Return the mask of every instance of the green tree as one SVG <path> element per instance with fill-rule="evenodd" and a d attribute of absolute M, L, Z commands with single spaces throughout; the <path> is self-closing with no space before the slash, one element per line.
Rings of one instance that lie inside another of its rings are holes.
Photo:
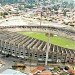
<path fill-rule="evenodd" d="M 0 16 L 3 16 L 4 15 L 2 11 L 0 14 Z"/>
<path fill-rule="evenodd" d="M 74 2 L 73 1 L 69 3 L 69 7 L 72 8 L 74 8 Z"/>
<path fill-rule="evenodd" d="M 32 8 L 34 7 L 30 5 L 26 5 L 25 8 Z"/>
<path fill-rule="evenodd" d="M 51 0 L 51 3 L 55 4 L 53 3 L 60 1 L 58 0 Z"/>
<path fill-rule="evenodd" d="M 19 10 L 22 10 L 23 9 L 21 5 L 18 6 Z"/>
<path fill-rule="evenodd" d="M 63 10 L 63 15 L 66 16 L 67 11 L 65 10 Z"/>
<path fill-rule="evenodd" d="M 0 15 L 4 17 L 5 18 L 7 14 L 8 16 L 8 13 L 6 12 L 1 12 Z"/>
<path fill-rule="evenodd" d="M 8 13 L 6 12 L 4 12 L 4 15 L 8 15 Z"/>
<path fill-rule="evenodd" d="M 56 12 L 59 8 L 59 5 L 54 5 L 53 8 Z"/>
<path fill-rule="evenodd" d="M 65 72 L 64 72 L 59 75 L 69 75 Z"/>
<path fill-rule="evenodd" d="M 60 72 L 60 68 L 57 67 L 59 66 L 55 66 L 54 69 L 55 70 Z"/>
<path fill-rule="evenodd" d="M 66 65 L 64 69 L 66 70 L 69 70 L 69 67 L 67 66 Z"/>
<path fill-rule="evenodd" d="M 62 7 L 66 8 L 68 6 L 68 2 L 67 1 L 63 1 L 65 2 L 62 2 Z"/>
<path fill-rule="evenodd" d="M 71 75 L 75 75 L 74 73 L 69 74 Z"/>

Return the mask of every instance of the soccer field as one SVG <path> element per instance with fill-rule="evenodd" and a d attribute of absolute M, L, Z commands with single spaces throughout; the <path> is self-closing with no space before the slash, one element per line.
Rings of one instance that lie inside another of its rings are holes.
<path fill-rule="evenodd" d="M 65 48 L 74 49 L 75 51 L 75 42 L 65 38 L 58 36 L 54 36 L 50 38 L 50 43 L 60 46 Z M 48 38 L 45 34 L 46 33 L 33 32 L 18 32 L 21 34 L 29 36 L 40 40 L 45 41 L 47 42 Z"/>

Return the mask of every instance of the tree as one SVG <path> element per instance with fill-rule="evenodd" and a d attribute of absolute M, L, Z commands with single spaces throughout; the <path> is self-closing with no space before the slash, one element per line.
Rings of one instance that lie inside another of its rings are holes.
<path fill-rule="evenodd" d="M 1 16 L 5 18 L 6 14 L 7 15 L 9 14 L 6 12 L 1 12 L 0 15 Z"/>
<path fill-rule="evenodd" d="M 66 16 L 67 11 L 65 10 L 63 10 L 63 15 Z"/>
<path fill-rule="evenodd" d="M 68 2 L 67 1 L 63 1 L 65 2 L 62 2 L 62 7 L 66 8 L 68 6 Z"/>
<path fill-rule="evenodd" d="M 31 7 L 35 1 L 33 0 L 28 0 L 28 2 L 30 3 Z"/>
<path fill-rule="evenodd" d="M 34 7 L 30 5 L 26 5 L 25 8 L 32 8 Z"/>
<path fill-rule="evenodd" d="M 74 2 L 73 1 L 69 3 L 69 7 L 72 8 L 74 8 Z"/>
<path fill-rule="evenodd" d="M 66 65 L 64 69 L 66 70 L 69 70 L 69 67 L 67 66 Z"/>
<path fill-rule="evenodd" d="M 55 5 L 52 7 L 56 12 L 58 10 L 60 6 L 59 5 Z"/>
<path fill-rule="evenodd" d="M 68 75 L 66 74 L 68 73 L 64 72 L 59 75 Z"/>
<path fill-rule="evenodd" d="M 51 3 L 54 4 L 54 3 L 60 1 L 58 0 L 51 0 Z"/>
<path fill-rule="evenodd" d="M 62 2 L 62 7 L 66 8 L 66 7 L 70 8 L 74 8 L 74 0 L 69 0 L 69 3 L 68 0 Z"/>
<path fill-rule="evenodd" d="M 74 73 L 70 73 L 70 75 L 75 75 Z"/>
<path fill-rule="evenodd" d="M 8 13 L 6 12 L 4 12 L 4 15 L 8 15 Z"/>
<path fill-rule="evenodd" d="M 2 11 L 0 14 L 0 16 L 3 16 L 4 15 Z"/>
<path fill-rule="evenodd" d="M 55 66 L 54 69 L 55 70 L 60 72 L 60 68 L 57 67 L 59 66 Z"/>
<path fill-rule="evenodd" d="M 14 69 L 18 69 L 16 68 L 18 67 L 13 65 L 12 68 Z"/>

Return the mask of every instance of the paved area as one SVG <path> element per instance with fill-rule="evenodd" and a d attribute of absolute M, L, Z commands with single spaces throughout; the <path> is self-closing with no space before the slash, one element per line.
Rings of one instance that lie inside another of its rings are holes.
<path fill-rule="evenodd" d="M 20 58 L 16 58 L 11 56 L 9 57 L 5 57 L 5 55 L 2 55 L 0 52 L 0 61 L 2 61 L 6 64 L 1 68 L 0 69 L 0 73 L 1 73 L 5 70 L 9 68 L 12 68 L 12 64 L 13 65 L 17 62 L 18 63 L 22 63 L 26 64 L 27 67 L 25 73 L 29 73 L 30 71 L 31 70 L 35 68 L 37 66 L 34 66 L 38 64 L 34 63 L 31 63 L 31 64 L 26 61 L 26 62 Z M 30 65 L 33 65 L 33 67 L 30 67 Z"/>
<path fill-rule="evenodd" d="M 7 68 L 11 68 L 11 67 L 13 63 L 12 61 L 4 57 L 0 54 L 0 60 L 4 62 L 5 62 L 5 63 L 4 67 L 0 68 L 0 73 L 7 69 Z"/>
<path fill-rule="evenodd" d="M 37 66 L 37 63 L 32 61 L 31 63 L 28 61 L 24 61 L 24 60 L 20 58 L 16 58 L 11 56 L 9 57 L 4 57 L 6 56 L 1 54 L 3 53 L 0 53 L 0 61 L 2 61 L 6 64 L 4 66 L 0 68 L 0 73 L 1 73 L 5 70 L 9 68 L 12 68 L 12 66 L 15 62 L 19 63 L 23 63 L 26 64 L 27 68 L 26 68 L 24 73 L 31 73 L 29 72 L 40 65 Z M 53 66 L 57 65 L 64 66 L 64 65 L 60 63 L 58 64 L 49 64 L 51 65 L 55 65 Z M 68 63 L 68 65 L 69 65 L 69 64 Z M 48 67 L 49 67 L 49 66 L 48 65 Z"/>
<path fill-rule="evenodd" d="M 11 26 L 11 23 L 13 27 L 14 25 L 18 26 L 21 25 L 19 26 L 23 25 L 21 26 L 26 25 L 34 25 L 34 26 L 38 25 L 39 26 L 40 25 L 40 21 L 39 20 L 35 18 L 36 19 L 33 18 L 21 16 L 17 16 L 9 18 L 2 20 L 0 20 L 0 26 Z M 75 30 L 73 27 L 68 26 L 61 24 L 50 22 L 51 21 L 42 20 L 41 24 L 42 26 L 46 26 L 50 25 L 48 26 L 60 27 L 64 28 L 65 27 L 69 29 Z M 14 23 L 13 24 L 13 22 L 14 22 Z"/>

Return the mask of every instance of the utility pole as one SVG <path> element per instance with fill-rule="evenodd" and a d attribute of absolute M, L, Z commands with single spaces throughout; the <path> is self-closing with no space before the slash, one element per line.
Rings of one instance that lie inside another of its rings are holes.
<path fill-rule="evenodd" d="M 40 26 L 41 28 L 42 20 L 42 13 L 41 11 L 40 18 Z"/>

